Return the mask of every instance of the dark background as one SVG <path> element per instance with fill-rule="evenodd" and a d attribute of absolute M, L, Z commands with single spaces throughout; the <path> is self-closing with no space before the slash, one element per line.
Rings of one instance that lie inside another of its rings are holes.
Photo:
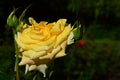
<path fill-rule="evenodd" d="M 46 21 L 51 22 L 56 21 L 61 18 L 66 18 L 68 22 L 69 23 L 74 24 L 77 19 L 82 24 L 83 30 L 83 35 L 82 41 L 86 44 L 82 45 L 81 44 L 81 40 L 80 40 L 72 45 L 68 46 L 66 52 L 67 54 L 68 55 L 62 58 L 54 60 L 54 66 L 51 66 L 54 71 L 50 79 L 51 80 L 120 80 L 120 27 L 120 0 L 0 0 L 0 64 L 0 80 L 8 80 L 8 77 L 10 80 L 14 80 L 15 77 L 14 66 L 15 59 L 14 54 L 14 48 L 12 30 L 6 24 L 7 18 L 13 9 L 14 8 L 18 8 L 18 10 L 16 14 L 18 18 L 19 16 L 22 12 L 28 5 L 32 4 L 32 6 L 27 10 L 25 18 L 26 19 L 29 17 L 33 17 L 37 22 L 45 20 Z M 31 71 L 28 75 L 24 75 L 24 71 L 23 67 L 19 67 L 21 68 L 20 74 L 21 80 L 31 80 L 33 75 Z"/>
<path fill-rule="evenodd" d="M 116 28 L 118 31 L 119 27 L 120 11 L 120 5 L 119 7 L 120 1 L 118 0 L 111 0 L 113 1 L 105 0 L 107 1 L 101 0 L 95 0 L 91 1 L 87 0 L 9 0 L 1 0 L 0 3 L 0 30 L 1 34 L 0 36 L 4 35 L 3 33 L 5 29 L 6 20 L 8 16 L 13 9 L 14 8 L 18 8 L 18 10 L 16 13 L 17 16 L 19 16 L 22 12 L 28 5 L 32 4 L 32 5 L 28 10 L 25 17 L 27 18 L 33 16 L 31 17 L 35 18 L 38 22 L 42 20 L 46 20 L 50 22 L 58 20 L 60 18 L 66 18 L 68 21 L 68 23 L 72 23 L 72 24 L 77 20 L 79 20 L 83 26 L 84 25 L 85 25 L 85 29 L 88 29 L 89 26 L 94 26 L 94 28 L 100 29 L 96 35 L 93 36 L 97 37 L 97 35 L 102 35 L 100 38 L 105 37 L 111 37 L 112 34 L 112 39 L 119 39 L 119 35 L 116 31 Z M 103 32 L 104 33 L 100 34 L 100 32 L 99 31 Z M 95 34 L 96 32 L 92 33 Z M 115 29 L 115 31 L 112 30 Z M 116 36 L 117 34 L 117 38 Z M 106 35 L 107 33 L 107 36 Z"/>

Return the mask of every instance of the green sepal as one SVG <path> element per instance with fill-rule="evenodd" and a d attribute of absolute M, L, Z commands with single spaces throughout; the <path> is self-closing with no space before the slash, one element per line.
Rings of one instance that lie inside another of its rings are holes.
<path fill-rule="evenodd" d="M 19 22 L 23 21 L 23 19 L 27 10 L 31 5 L 31 4 L 28 6 L 27 6 L 19 17 Z"/>
<path fill-rule="evenodd" d="M 8 26 L 12 27 L 12 28 L 18 25 L 19 21 L 18 23 L 18 19 L 15 14 L 15 13 L 17 9 L 14 9 L 10 14 L 7 19 L 7 22 Z"/>
<path fill-rule="evenodd" d="M 16 32 L 20 31 L 22 28 L 24 24 L 24 21 L 20 21 L 19 24 L 18 26 L 17 24 L 16 31 Z"/>
<path fill-rule="evenodd" d="M 20 31 L 22 27 L 23 26 L 25 21 L 24 18 L 25 14 L 27 10 L 31 5 L 27 6 L 19 17 L 19 23 L 16 28 L 16 32 Z"/>
<path fill-rule="evenodd" d="M 75 41 L 81 40 L 80 39 L 80 34 L 81 36 L 80 31 L 81 25 L 77 20 L 76 23 L 74 25 L 75 29 L 74 27 L 73 32 L 74 38 L 73 36 L 74 40 Z"/>

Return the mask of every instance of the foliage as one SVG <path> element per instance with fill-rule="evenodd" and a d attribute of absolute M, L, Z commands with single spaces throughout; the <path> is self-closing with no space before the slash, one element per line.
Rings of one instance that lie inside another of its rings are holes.
<path fill-rule="evenodd" d="M 119 43 L 117 42 L 104 40 L 103 42 L 97 41 L 99 40 L 92 41 L 88 40 L 86 45 L 83 47 L 79 47 L 77 43 L 68 47 L 67 52 L 68 50 L 68 53 L 66 57 L 64 57 L 64 60 L 58 59 L 60 62 L 55 62 L 55 71 L 53 75 L 53 76 L 55 79 L 53 80 L 62 80 L 60 79 L 67 80 L 109 80 L 114 73 L 116 73 L 116 71 L 120 71 L 119 66 L 120 68 L 120 64 L 117 62 L 120 61 L 119 50 L 119 45 L 114 45 Z M 118 72 L 116 75 L 119 74 Z M 116 78 L 112 79 L 115 80 L 115 79 Z M 57 74 L 57 78 L 56 76 Z"/>
<path fill-rule="evenodd" d="M 88 28 L 85 28 L 85 34 L 84 32 L 85 35 L 84 36 L 88 37 L 90 39 L 94 38 L 95 39 L 105 39 L 118 40 L 116 41 L 120 40 L 120 36 L 119 32 L 120 28 L 119 26 L 111 25 L 105 25 L 93 23 L 94 24 L 90 24 Z"/>
<path fill-rule="evenodd" d="M 102 22 L 106 24 L 106 23 L 110 23 L 111 25 L 110 21 L 111 22 L 115 23 L 116 22 L 115 18 L 116 19 L 120 18 L 120 1 L 118 0 L 70 0 L 68 7 L 68 11 L 69 10 L 73 12 L 77 14 L 75 15 L 79 15 L 77 16 L 86 20 L 84 21 L 87 22 L 86 24 L 89 22 L 100 22 L 98 23 Z"/>
<path fill-rule="evenodd" d="M 0 69 L 0 80 L 11 80 L 14 76 L 14 63 L 13 65 L 14 61 L 14 50 L 12 45 L 8 45 L 5 41 L 1 46 L 0 44 L 0 64 L 1 62 Z"/>

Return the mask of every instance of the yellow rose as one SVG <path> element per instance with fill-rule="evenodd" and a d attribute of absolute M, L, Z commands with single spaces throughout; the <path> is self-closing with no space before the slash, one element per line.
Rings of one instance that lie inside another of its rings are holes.
<path fill-rule="evenodd" d="M 72 30 L 72 28 L 70 24 L 66 24 L 66 19 L 60 19 L 56 22 L 50 23 L 43 21 L 39 23 L 36 22 L 33 18 L 29 18 L 29 21 L 31 25 L 26 24 L 23 26 L 21 31 L 17 33 L 15 38 L 19 47 L 21 56 L 22 56 L 22 60 L 20 61 L 19 65 L 27 65 L 32 66 L 34 65 L 45 64 L 54 58 L 56 58 L 60 57 L 65 56 L 65 49 L 68 41 L 67 41 L 70 34 Z M 29 68 L 30 70 L 30 67 Z"/>

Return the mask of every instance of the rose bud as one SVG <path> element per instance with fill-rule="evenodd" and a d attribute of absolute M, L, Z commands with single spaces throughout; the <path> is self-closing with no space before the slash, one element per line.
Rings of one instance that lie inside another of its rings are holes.
<path fill-rule="evenodd" d="M 82 40 L 78 42 L 78 46 L 84 47 L 86 44 L 86 42 Z"/>

